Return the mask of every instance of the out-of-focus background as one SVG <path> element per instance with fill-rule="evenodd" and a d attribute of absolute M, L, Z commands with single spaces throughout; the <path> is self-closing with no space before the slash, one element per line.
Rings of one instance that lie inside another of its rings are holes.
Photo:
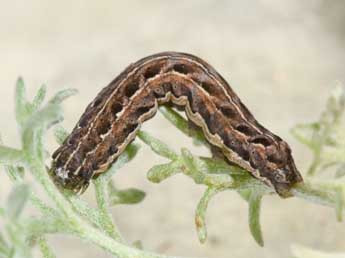
<path fill-rule="evenodd" d="M 29 95 L 33 95 L 41 83 L 47 83 L 50 95 L 62 88 L 75 87 L 80 93 L 65 103 L 65 127 L 71 129 L 87 105 L 95 95 L 130 63 L 149 54 L 168 50 L 188 52 L 201 57 L 214 66 L 230 83 L 234 89 L 261 123 L 285 139 L 291 144 L 298 167 L 303 171 L 309 166 L 310 158 L 308 151 L 291 137 L 288 130 L 297 123 L 311 121 L 318 117 L 328 95 L 336 80 L 345 81 L 345 4 L 344 0 L 281 1 L 269 0 L 247 1 L 224 0 L 210 1 L 161 1 L 155 0 L 137 1 L 72 1 L 15 0 L 1 1 L 0 16 L 0 130 L 6 143 L 18 144 L 13 113 L 13 93 L 15 81 L 19 75 L 23 76 L 27 86 Z M 114 179 L 119 187 L 137 187 L 147 191 L 147 198 L 139 205 L 113 208 L 114 216 L 126 238 L 133 241 L 140 239 L 147 250 L 183 256 L 224 258 L 229 257 L 285 258 L 291 257 L 290 245 L 296 243 L 329 251 L 344 251 L 345 225 L 336 222 L 333 210 L 294 199 L 282 200 L 275 196 L 264 198 L 262 210 L 262 223 L 266 245 L 262 248 L 258 247 L 250 235 L 247 220 L 247 205 L 235 192 L 220 193 L 211 203 L 207 217 L 208 222 L 209 240 L 202 246 L 198 241 L 194 226 L 194 209 L 205 188 L 197 185 L 181 174 L 158 185 L 146 181 L 145 172 L 153 165 L 163 161 L 143 146 L 137 158 L 118 173 Z M 184 145 L 196 153 L 207 153 L 205 149 L 199 149 L 191 146 L 191 142 L 158 114 L 154 119 L 145 124 L 144 129 L 178 149 Z M 102 251 L 70 237 L 49 237 L 50 242 L 60 257 L 111 257 Z M 10 182 L 2 175 L 0 186 L 0 202 L 10 187 Z M 57 145 L 50 134 L 48 142 L 51 152 Z M 93 202 L 93 193 L 91 189 L 84 195 L 88 201 Z"/>

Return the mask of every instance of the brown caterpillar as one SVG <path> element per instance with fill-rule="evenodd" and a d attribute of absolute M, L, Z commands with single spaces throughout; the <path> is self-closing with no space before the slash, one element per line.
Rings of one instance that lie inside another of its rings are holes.
<path fill-rule="evenodd" d="M 280 196 L 287 197 L 291 195 L 290 189 L 295 183 L 303 181 L 294 163 L 290 148 L 286 142 L 260 125 L 224 79 L 208 64 L 199 58 L 188 54 L 172 52 L 165 52 L 146 57 L 131 65 L 98 94 L 96 98 L 90 103 L 72 132 L 58 149 L 54 152 L 52 167 L 50 171 L 55 182 L 63 187 L 78 192 L 85 190 L 92 178 L 105 171 L 117 158 L 134 138 L 142 123 L 155 115 L 159 105 L 170 104 L 184 109 L 189 120 L 202 129 L 208 142 L 213 146 L 221 150 L 227 160 L 249 171 L 252 175 L 275 189 Z"/>

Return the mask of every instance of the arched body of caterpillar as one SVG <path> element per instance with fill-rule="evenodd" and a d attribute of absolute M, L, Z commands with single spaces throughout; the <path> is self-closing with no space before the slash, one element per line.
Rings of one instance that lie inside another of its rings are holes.
<path fill-rule="evenodd" d="M 197 57 L 188 54 L 172 52 L 164 52 L 144 58 L 126 68 L 123 72 L 98 94 L 96 98 L 89 104 L 79 121 L 71 133 L 53 155 L 52 167 L 50 172 L 55 182 L 63 187 L 79 192 L 87 188 L 90 180 L 108 169 L 129 143 L 133 141 L 142 123 L 155 115 L 159 105 L 170 104 L 185 110 L 187 118 L 193 123 L 201 128 L 208 142 L 213 146 L 221 150 L 228 162 L 235 164 L 247 170 L 256 178 L 273 187 L 280 196 L 286 197 L 291 195 L 290 190 L 295 183 L 302 182 L 302 178 L 295 165 L 288 144 L 280 138 L 259 124 L 228 84 L 209 64 Z"/>

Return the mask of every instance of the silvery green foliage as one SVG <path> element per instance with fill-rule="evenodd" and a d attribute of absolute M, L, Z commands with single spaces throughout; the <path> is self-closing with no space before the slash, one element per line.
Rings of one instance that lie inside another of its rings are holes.
<path fill-rule="evenodd" d="M 13 189 L 6 204 L 0 208 L 0 215 L 6 226 L 0 233 L 0 257 L 29 257 L 33 247 L 38 246 L 45 258 L 56 257 L 45 238 L 47 234 L 70 234 L 103 249 L 116 257 L 125 258 L 139 257 L 144 258 L 173 258 L 144 251 L 140 242 L 131 245 L 123 238 L 113 219 L 109 210 L 112 205 L 134 204 L 143 200 L 145 193 L 137 189 L 117 189 L 111 177 L 124 165 L 135 157 L 139 149 L 138 143 L 130 144 L 109 170 L 93 181 L 96 197 L 97 207 L 93 208 L 89 204 L 67 190 L 57 189 L 47 173 L 46 164 L 48 156 L 44 146 L 44 135 L 48 129 L 62 120 L 61 103 L 67 98 L 75 94 L 75 90 L 63 90 L 44 103 L 46 87 L 42 86 L 32 101 L 27 100 L 23 79 L 19 79 L 16 86 L 15 107 L 15 116 L 18 124 L 21 141 L 21 149 L 0 145 L 0 163 L 4 165 L 6 173 L 13 182 Z M 164 143 L 142 130 L 138 135 L 140 139 L 159 155 L 169 159 L 167 163 L 154 166 L 148 172 L 147 176 L 150 181 L 158 183 L 178 173 L 182 173 L 193 179 L 195 183 L 205 185 L 206 189 L 196 208 L 195 219 L 199 240 L 204 243 L 207 239 L 206 222 L 205 218 L 208 204 L 214 195 L 225 190 L 233 190 L 239 193 L 248 204 L 249 212 L 249 224 L 252 235 L 259 245 L 264 245 L 260 223 L 260 209 L 262 197 L 267 194 L 274 194 L 273 190 L 251 177 L 246 171 L 215 158 L 195 156 L 185 147 L 177 153 Z M 295 128 L 294 133 L 302 143 L 307 144 L 314 152 L 316 157 L 313 166 L 315 171 L 326 166 L 336 166 L 338 170 L 335 176 L 326 181 L 317 180 L 315 177 L 306 179 L 306 184 L 298 186 L 294 191 L 295 196 L 336 208 L 339 220 L 343 217 L 344 193 L 343 166 L 344 168 L 343 143 L 335 143 L 336 133 L 342 133 L 339 121 L 343 110 L 343 88 L 338 88 L 331 96 L 326 110 L 317 125 L 303 125 Z M 191 128 L 183 117 L 171 109 L 162 107 L 160 112 L 181 131 L 194 139 L 195 144 L 207 144 L 201 131 L 195 128 Z M 41 188 L 50 199 L 49 204 L 43 201 L 36 195 L 36 191 L 25 183 L 25 173 L 31 173 Z M 68 134 L 61 126 L 57 126 L 54 131 L 57 142 L 61 144 Z M 36 208 L 41 215 L 35 217 L 26 217 L 25 208 L 27 203 Z M 334 151 L 331 158 L 327 158 L 326 147 L 332 147 Z M 318 137 L 310 138 L 309 134 L 318 134 Z M 339 158 L 335 159 L 335 151 Z M 321 142 L 320 135 L 324 138 Z"/>

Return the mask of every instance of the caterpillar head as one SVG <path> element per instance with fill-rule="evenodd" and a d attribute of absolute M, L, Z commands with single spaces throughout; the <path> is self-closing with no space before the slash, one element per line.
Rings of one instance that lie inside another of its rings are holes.
<path fill-rule="evenodd" d="M 259 177 L 268 184 L 274 187 L 276 192 L 282 197 L 286 198 L 292 196 L 291 189 L 294 185 L 303 181 L 302 177 L 296 167 L 289 145 L 284 141 L 278 137 L 276 141 L 273 141 L 264 136 L 261 136 L 254 139 L 250 145 L 250 164 L 259 171 Z"/>

